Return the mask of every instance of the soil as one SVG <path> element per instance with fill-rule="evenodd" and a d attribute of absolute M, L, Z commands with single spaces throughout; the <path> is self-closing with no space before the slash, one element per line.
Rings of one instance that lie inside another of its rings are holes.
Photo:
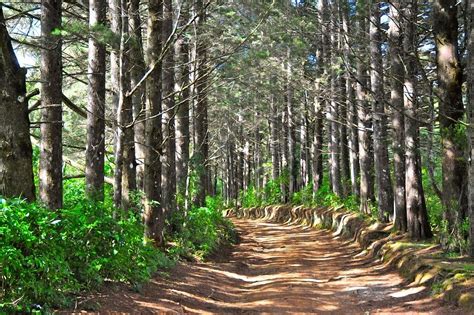
<path fill-rule="evenodd" d="M 407 283 L 396 271 L 374 259 L 363 255 L 361 249 L 354 243 L 334 237 L 330 231 L 313 229 L 305 227 L 232 218 L 240 236 L 240 243 L 230 248 L 224 248 L 207 262 L 189 263 L 180 264 L 167 274 L 161 274 L 138 290 L 123 286 L 108 287 L 104 292 L 83 303 L 79 304 L 77 308 L 100 304 L 100 313 L 117 314 L 125 313 L 148 314 L 166 312 L 175 313 L 309 313 L 344 314 L 466 314 L 462 310 L 449 305 L 444 305 L 442 300 L 432 298 L 428 288 Z"/>

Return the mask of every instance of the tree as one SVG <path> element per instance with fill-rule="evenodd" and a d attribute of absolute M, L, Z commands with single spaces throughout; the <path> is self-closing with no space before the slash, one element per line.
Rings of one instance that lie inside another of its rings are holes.
<path fill-rule="evenodd" d="M 352 75 L 354 71 L 352 64 L 351 44 L 353 40 L 351 36 L 349 36 L 350 25 L 349 12 L 349 3 L 345 1 L 341 5 L 342 34 L 344 63 L 345 63 L 345 80 L 346 84 L 345 88 L 346 100 L 346 118 L 348 134 L 347 146 L 349 151 L 349 165 L 350 169 L 351 191 L 354 196 L 359 196 L 360 192 L 359 175 L 360 173 L 358 147 L 359 147 L 358 139 L 357 116 L 357 109 L 355 100 L 354 79 Z"/>
<path fill-rule="evenodd" d="M 41 61 L 41 100 L 42 104 L 41 117 L 40 173 L 39 180 L 39 193 L 41 201 L 51 209 L 54 210 L 61 208 L 63 204 L 63 188 L 62 167 L 63 165 L 62 148 L 62 47 L 61 30 L 62 0 L 42 0 L 41 21 L 41 34 L 42 38 Z"/>
<path fill-rule="evenodd" d="M 129 25 L 128 14 L 129 2 L 126 0 L 120 0 L 120 11 L 121 21 L 119 57 L 119 100 L 116 114 L 117 120 L 116 126 L 115 159 L 114 186 L 114 203 L 117 208 L 129 209 L 130 205 L 130 193 L 136 189 L 136 166 L 134 150 L 133 119 L 133 110 L 131 97 L 128 94 L 131 82 L 130 79 L 129 42 Z"/>
<path fill-rule="evenodd" d="M 449 234 L 453 233 L 456 238 L 463 239 L 464 237 L 459 229 L 466 215 L 467 196 L 465 177 L 466 171 L 466 162 L 464 156 L 465 134 L 462 128 L 462 121 L 464 113 L 464 107 L 462 101 L 462 71 L 459 57 L 458 42 L 457 0 L 436 0 L 433 4 L 433 29 L 436 47 L 436 60 L 440 100 L 439 106 L 440 114 L 440 123 L 443 153 L 442 165 L 443 177 L 442 199 L 444 208 L 444 217 L 446 221 Z"/>
<path fill-rule="evenodd" d="M 164 218 L 161 203 L 161 163 L 160 158 L 161 154 L 162 132 L 161 116 L 162 106 L 162 91 L 161 76 L 162 62 L 161 58 L 162 44 L 162 28 L 163 6 L 162 0 L 149 0 L 148 15 L 147 46 L 147 60 L 150 73 L 147 79 L 146 129 L 146 144 L 144 174 L 144 191 L 145 195 L 144 210 L 145 235 L 152 240 L 158 245 L 162 243 L 163 237 Z"/>
<path fill-rule="evenodd" d="M 392 129 L 394 177 L 395 179 L 394 191 L 395 225 L 398 230 L 404 232 L 407 230 L 405 187 L 405 158 L 404 141 L 405 143 L 404 130 L 403 95 L 404 70 L 401 49 L 403 42 L 402 35 L 401 2 L 397 0 L 390 2 L 389 15 L 389 49 L 391 70 L 390 74 L 391 78 L 390 87 L 391 87 L 390 102 L 392 109 Z"/>
<path fill-rule="evenodd" d="M 136 173 L 137 189 L 143 189 L 144 177 L 145 139 L 146 110 L 145 106 L 146 100 L 146 82 L 140 82 L 145 72 L 145 64 L 143 47 L 142 28 L 142 22 L 140 10 L 140 0 L 131 0 L 129 11 L 130 33 L 133 39 L 130 48 L 130 68 L 131 84 L 132 88 L 138 86 L 137 90 L 132 96 L 132 101 L 134 116 L 135 153 L 136 163 Z"/>
<path fill-rule="evenodd" d="M 105 95 L 106 55 L 105 45 L 99 41 L 98 37 L 105 26 L 106 14 L 106 5 L 105 0 L 92 0 L 89 4 L 89 27 L 92 35 L 89 37 L 88 58 L 88 85 L 87 136 L 86 159 L 86 194 L 93 199 L 100 200 L 104 200 L 104 169 L 105 147 Z"/>
<path fill-rule="evenodd" d="M 208 114 L 208 99 L 207 101 L 208 87 L 209 69 L 207 57 L 207 40 L 205 37 L 204 27 L 206 22 L 206 7 L 202 0 L 195 0 L 195 11 L 199 16 L 196 20 L 195 26 L 197 34 L 196 43 L 196 68 L 197 76 L 195 80 L 194 92 L 196 96 L 196 102 L 194 116 L 194 125 L 196 137 L 196 144 L 194 150 L 194 164 L 198 177 L 198 190 L 195 202 L 198 205 L 204 205 L 206 196 L 210 189 L 209 166 L 208 162 L 209 152 Z"/>
<path fill-rule="evenodd" d="M 2 5 L 0 5 L 0 91 L 3 91 L 0 95 L 0 196 L 9 198 L 12 197 L 20 197 L 31 201 L 35 201 L 35 190 L 33 178 L 32 151 L 29 128 L 28 103 L 25 80 L 26 70 L 20 67 L 12 46 L 11 39 L 8 33 L 5 22 Z"/>
<path fill-rule="evenodd" d="M 390 172 L 388 151 L 387 144 L 387 130 L 385 110 L 385 98 L 383 86 L 383 65 L 381 45 L 382 45 L 380 31 L 380 1 L 373 0 L 371 4 L 370 31 L 371 71 L 370 71 L 372 95 L 373 122 L 374 158 L 376 186 L 377 186 L 378 218 L 380 222 L 388 222 L 389 218 L 393 211 L 393 193 Z"/>
<path fill-rule="evenodd" d="M 358 40 L 357 51 L 358 55 L 357 66 L 357 81 L 356 88 L 357 108 L 358 124 L 360 179 L 360 208 L 361 212 L 370 214 L 370 203 L 373 199 L 374 191 L 373 164 L 372 137 L 371 132 L 372 126 L 371 122 L 372 118 L 371 113 L 367 105 L 367 89 L 368 85 L 366 57 L 367 56 L 366 47 L 367 42 L 366 37 L 366 25 L 365 20 L 367 12 L 367 7 L 364 1 L 362 1 L 358 8 L 357 24 Z"/>
<path fill-rule="evenodd" d="M 417 24 L 417 0 L 410 0 L 405 8 L 404 14 L 407 18 L 407 24 L 404 41 L 406 71 L 404 85 L 405 131 L 405 149 L 406 153 L 405 168 L 405 180 L 407 219 L 407 229 L 409 234 L 412 239 L 426 239 L 432 236 L 430 225 L 429 225 L 424 193 L 421 178 L 421 160 L 419 150 L 419 133 L 418 122 L 416 119 L 418 111 L 418 106 L 415 71 L 416 67 L 415 56 L 417 37 L 416 22 Z"/>
<path fill-rule="evenodd" d="M 468 108 L 469 130 L 468 128 L 470 154 L 469 165 L 469 220 L 470 224 L 469 239 L 470 243 L 469 252 L 472 257 L 474 257 L 474 160 L 473 162 L 474 154 L 474 83 L 474 31 L 473 33 L 474 25 L 474 2 L 471 1 L 468 8 L 468 15 L 470 22 L 468 56 L 467 62 L 468 62 L 467 70 L 468 78 L 468 91 L 469 95 L 468 102 Z"/>
<path fill-rule="evenodd" d="M 331 15 L 333 19 L 330 23 L 330 47 L 328 51 L 327 58 L 330 63 L 329 73 L 330 79 L 330 88 L 331 98 L 329 103 L 328 114 L 329 125 L 330 129 L 328 142 L 329 156 L 330 178 L 332 186 L 332 190 L 336 196 L 342 197 L 340 154 L 341 151 L 339 143 L 340 139 L 339 126 L 338 121 L 339 117 L 339 105 L 338 90 L 336 65 L 337 61 L 338 47 L 337 28 L 334 26 L 338 24 L 337 16 L 338 18 L 336 2 L 330 6 L 332 6 Z"/>
<path fill-rule="evenodd" d="M 176 70 L 176 85 L 175 92 L 180 92 L 177 106 L 176 117 L 176 178 L 178 189 L 178 193 L 186 197 L 188 194 L 187 189 L 187 185 L 190 151 L 190 112 L 191 96 L 190 67 L 190 45 L 188 36 L 183 36 L 175 41 L 175 55 L 178 59 Z M 179 21 L 180 25 L 184 25 L 189 19 L 189 3 L 181 2 L 180 10 L 181 14 Z"/>
<path fill-rule="evenodd" d="M 174 90 L 175 78 L 174 80 L 175 71 L 174 54 L 172 42 L 173 24 L 173 13 L 172 0 L 164 0 L 163 27 L 163 40 L 170 44 L 165 48 L 162 77 L 163 91 L 163 113 L 162 117 L 163 131 L 163 157 L 162 161 L 163 165 L 162 182 L 162 205 L 165 215 L 168 215 L 175 210 L 176 205 L 176 161 L 175 116 L 176 112 Z"/>

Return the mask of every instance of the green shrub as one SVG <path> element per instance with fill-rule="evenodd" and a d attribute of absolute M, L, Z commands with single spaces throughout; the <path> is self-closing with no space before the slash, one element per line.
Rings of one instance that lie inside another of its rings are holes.
<path fill-rule="evenodd" d="M 264 190 L 264 198 L 263 203 L 266 205 L 277 204 L 281 202 L 282 198 L 282 194 L 280 181 L 278 180 L 271 180 L 265 185 Z"/>
<path fill-rule="evenodd" d="M 29 203 L 18 199 L 6 200 L 0 198 L 0 267 L 3 272 L 0 277 L 0 309 L 28 311 L 33 304 L 49 307 L 65 306 L 74 294 L 97 288 L 106 280 L 137 284 L 147 280 L 158 267 L 169 267 L 170 262 L 164 255 L 143 239 L 144 230 L 139 218 L 133 213 L 125 214 L 114 208 L 108 196 L 105 202 L 92 202 L 83 197 L 83 183 L 72 181 L 65 186 L 65 208 L 57 211 L 51 211 L 34 203 Z"/>
<path fill-rule="evenodd" d="M 261 206 L 263 201 L 260 193 L 254 186 L 250 186 L 246 191 L 242 191 L 241 193 L 242 207 L 248 208 L 249 207 L 256 207 Z"/>
<path fill-rule="evenodd" d="M 175 257 L 182 257 L 186 258 L 192 256 L 204 257 L 210 254 L 218 248 L 218 246 L 224 243 L 232 243 L 235 239 L 235 233 L 232 223 L 227 219 L 223 217 L 222 211 L 224 204 L 221 197 L 206 197 L 206 207 L 197 207 L 192 209 L 187 213 L 179 212 L 175 212 L 171 218 L 168 226 L 172 226 L 174 230 L 168 233 L 168 241 L 174 245 L 168 249 L 170 256 Z"/>

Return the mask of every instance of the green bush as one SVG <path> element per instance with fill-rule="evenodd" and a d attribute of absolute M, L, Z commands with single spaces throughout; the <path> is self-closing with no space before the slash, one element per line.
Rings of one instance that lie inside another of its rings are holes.
<path fill-rule="evenodd" d="M 34 203 L 28 203 L 18 199 L 6 200 L 0 198 L 0 267 L 3 272 L 0 277 L 0 309 L 10 310 L 28 310 L 34 304 L 50 307 L 64 306 L 70 301 L 72 294 L 97 288 L 106 280 L 137 284 L 147 280 L 158 267 L 169 266 L 170 262 L 164 255 L 143 239 L 143 227 L 138 217 L 131 213 L 127 215 L 113 208 L 109 197 L 105 202 L 92 202 L 83 198 L 83 186 L 80 182 L 66 185 L 65 198 L 65 210 L 51 211 Z"/>
<path fill-rule="evenodd" d="M 219 245 L 226 243 L 231 243 L 235 241 L 235 232 L 232 224 L 228 219 L 224 218 L 221 210 L 224 208 L 222 197 L 206 197 L 206 207 L 197 207 L 192 209 L 187 213 L 179 212 L 175 212 L 171 218 L 168 226 L 173 227 L 174 230 L 167 233 L 169 242 L 174 245 L 168 249 L 170 256 L 188 258 L 192 256 L 204 257 L 210 254 L 217 249 Z"/>

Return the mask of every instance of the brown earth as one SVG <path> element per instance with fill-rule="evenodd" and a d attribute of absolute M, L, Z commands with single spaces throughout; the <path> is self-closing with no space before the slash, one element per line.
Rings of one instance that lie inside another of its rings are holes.
<path fill-rule="evenodd" d="M 462 311 L 430 296 L 428 288 L 409 284 L 394 270 L 371 258 L 364 257 L 360 248 L 353 243 L 334 237 L 330 231 L 314 229 L 298 226 L 232 218 L 242 240 L 232 248 L 224 249 L 208 262 L 180 264 L 167 275 L 157 276 L 138 293 L 124 286 L 109 288 L 91 300 L 79 304 L 78 308 L 100 303 L 100 313 L 141 313 L 146 314 L 164 312 L 193 313 L 312 313 L 359 314 L 466 314 Z"/>

